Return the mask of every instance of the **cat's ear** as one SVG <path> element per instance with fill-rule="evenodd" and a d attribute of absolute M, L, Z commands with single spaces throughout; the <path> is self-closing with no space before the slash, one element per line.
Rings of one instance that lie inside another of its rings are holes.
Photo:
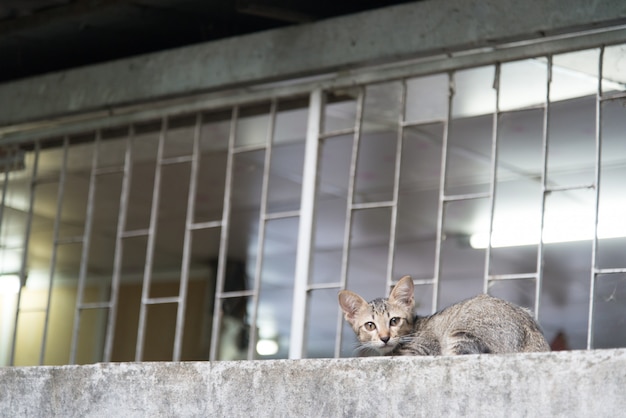
<path fill-rule="evenodd" d="M 351 324 L 353 324 L 356 315 L 361 308 L 368 303 L 360 296 L 350 291 L 346 290 L 339 291 L 338 297 L 340 306 L 345 315 L 345 319 Z"/>
<path fill-rule="evenodd" d="M 413 281 L 411 277 L 407 275 L 402 277 L 394 287 L 390 294 L 389 299 L 391 301 L 403 305 L 411 310 L 414 308 L 414 285 Z"/>

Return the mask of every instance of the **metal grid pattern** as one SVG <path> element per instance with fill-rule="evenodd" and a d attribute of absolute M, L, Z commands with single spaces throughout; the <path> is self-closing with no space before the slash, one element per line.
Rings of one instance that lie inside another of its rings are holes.
<path fill-rule="evenodd" d="M 280 96 L 292 97 L 294 90 L 290 87 L 270 100 L 264 142 L 251 145 L 236 144 L 241 105 L 232 106 L 226 151 L 223 202 L 220 219 L 212 221 L 196 221 L 195 216 L 198 196 L 203 114 L 196 114 L 193 129 L 191 153 L 167 158 L 163 149 L 171 130 L 169 115 L 161 115 L 148 227 L 129 230 L 127 223 L 133 177 L 136 135 L 134 122 L 130 124 L 124 139 L 124 157 L 122 166 L 99 166 L 101 148 L 104 142 L 101 129 L 94 132 L 82 234 L 60 237 L 68 162 L 68 154 L 73 145 L 69 136 L 64 136 L 59 146 L 62 151 L 62 160 L 54 181 L 57 185 L 46 300 L 42 308 L 22 307 L 22 289 L 18 291 L 9 365 L 16 364 L 16 350 L 22 314 L 36 311 L 44 315 L 38 364 L 47 364 L 46 353 L 58 251 L 64 245 L 81 244 L 69 360 L 69 364 L 76 364 L 82 314 L 87 311 L 104 311 L 107 318 L 100 361 L 112 362 L 123 271 L 125 241 L 130 238 L 146 238 L 145 261 L 142 276 L 134 361 L 144 361 L 148 308 L 155 305 L 177 305 L 171 361 L 183 360 L 183 344 L 192 255 L 192 236 L 195 231 L 212 230 L 219 231 L 219 247 L 215 280 L 215 301 L 211 318 L 211 341 L 208 360 L 220 359 L 220 342 L 223 325 L 223 303 L 232 299 L 244 299 L 248 307 L 247 324 L 250 328 L 245 349 L 245 359 L 257 358 L 259 302 L 264 275 L 268 221 L 293 218 L 299 219 L 288 354 L 290 358 L 307 357 L 306 339 L 312 292 L 350 288 L 349 282 L 355 214 L 380 209 L 389 209 L 389 229 L 386 247 L 385 284 L 388 290 L 395 281 L 395 255 L 401 244 L 396 237 L 399 229 L 399 200 L 401 192 L 403 144 L 407 130 L 436 122 L 442 125 L 435 228 L 433 277 L 415 280 L 415 285 L 432 288 L 430 309 L 433 313 L 440 308 L 442 267 L 446 237 L 446 214 L 450 204 L 471 201 L 488 201 L 488 241 L 484 254 L 483 291 L 489 292 L 493 283 L 530 280 L 534 283 L 534 314 L 540 318 L 545 259 L 544 239 L 540 239 L 537 245 L 535 271 L 509 274 L 493 273 L 493 238 L 498 179 L 500 133 L 503 116 L 511 112 L 500 108 L 502 63 L 497 59 L 501 51 L 481 56 L 493 66 L 493 90 L 495 94 L 495 109 L 492 116 L 489 181 L 489 190 L 485 192 L 447 193 L 451 125 L 453 120 L 457 72 L 470 66 L 462 57 L 447 72 L 446 118 L 416 122 L 405 119 L 407 103 L 407 82 L 413 77 L 437 72 L 428 68 L 399 75 L 396 70 L 367 78 L 356 89 L 354 119 L 351 127 L 325 131 L 324 115 L 328 105 L 326 99 L 335 92 L 334 86 L 318 86 L 309 90 L 308 115 L 299 209 L 269 212 L 268 208 L 269 186 Z M 547 200 L 549 196 L 574 190 L 592 190 L 594 194 L 594 234 L 590 253 L 591 271 L 588 307 L 587 348 L 594 348 L 594 317 L 596 286 L 601 276 L 626 274 L 626 268 L 601 268 L 598 263 L 598 224 L 600 212 L 603 132 L 602 127 L 603 103 L 625 99 L 624 91 L 607 94 L 603 91 L 603 62 L 605 46 L 599 46 L 595 125 L 594 181 L 590 184 L 552 185 L 548 178 L 553 70 L 553 55 L 534 56 L 545 59 L 545 99 L 543 104 L 534 108 L 543 111 L 541 178 L 540 232 L 543 236 Z M 315 251 L 315 230 L 321 150 L 325 143 L 340 137 L 351 137 L 340 259 L 340 273 L 336 281 L 318 282 L 311 280 L 312 255 Z M 365 106 L 368 88 L 375 82 L 392 80 L 400 85 L 398 112 L 392 129 L 396 135 L 393 151 L 393 172 L 390 199 L 358 202 L 356 198 L 357 171 L 364 132 Z M 256 254 L 248 289 L 225 291 L 231 234 L 236 156 L 259 151 L 263 152 L 259 206 L 255 214 L 258 229 L 253 246 Z M 181 257 L 178 295 L 163 297 L 150 296 L 156 252 L 163 166 L 185 165 L 189 167 L 189 178 L 179 180 L 188 184 Z M 98 177 L 114 174 L 121 175 L 121 183 L 114 243 L 113 265 L 107 301 L 86 302 L 85 294 L 89 272 L 88 261 L 92 245 Z M 19 277 L 22 285 L 27 281 L 28 251 L 32 232 L 36 191 L 42 183 L 51 180 L 39 175 L 39 158 L 43 141 L 27 142 L 32 150 L 32 169 L 27 177 L 29 193 L 26 206 Z M 345 327 L 341 315 L 332 313 L 336 318 L 333 345 L 334 357 L 342 356 Z M 3 223 L 7 190 L 12 180 L 7 169 L 4 177 L 0 218 Z M 573 39 L 570 48 L 576 48 L 578 40 Z"/>
<path fill-rule="evenodd" d="M 597 265 L 598 227 L 600 192 L 600 175 L 602 164 L 602 102 L 609 100 L 620 100 L 624 93 L 602 95 L 603 77 L 602 67 L 605 46 L 599 48 L 595 125 L 595 139 L 594 182 L 589 184 L 551 185 L 548 179 L 549 134 L 553 61 L 551 55 L 545 57 L 546 85 L 545 103 L 535 108 L 543 110 L 540 227 L 541 239 L 537 242 L 536 270 L 524 273 L 498 274 L 492 273 L 492 240 L 496 207 L 496 187 L 498 183 L 498 153 L 501 118 L 505 114 L 517 110 L 500 110 L 500 93 L 501 63 L 494 64 L 493 88 L 495 93 L 495 109 L 492 120 L 491 156 L 488 192 L 457 194 L 446 193 L 448 154 L 448 134 L 452 117 L 455 88 L 455 71 L 449 72 L 448 114 L 446 120 L 441 121 L 444 127 L 441 146 L 441 163 L 434 276 L 429 279 L 413 280 L 417 286 L 432 286 L 432 312 L 439 310 L 440 273 L 442 261 L 442 246 L 445 239 L 444 224 L 446 209 L 449 203 L 483 199 L 488 201 L 489 213 L 488 219 L 489 231 L 484 260 L 484 280 L 483 291 L 488 294 L 493 283 L 531 279 L 534 283 L 535 293 L 533 308 L 535 317 L 539 318 L 542 294 L 543 269 L 545 264 L 544 240 L 543 236 L 547 197 L 553 194 L 579 190 L 594 190 L 594 232 L 591 253 L 591 270 L 587 332 L 587 349 L 593 348 L 595 285 L 600 275 L 625 274 L 626 268 L 601 268 Z M 321 289 L 346 289 L 354 212 L 379 208 L 391 208 L 391 230 L 389 235 L 386 283 L 389 289 L 393 284 L 393 255 L 396 247 L 395 236 L 397 226 L 398 196 L 403 130 L 415 124 L 400 117 L 398 124 L 398 136 L 393 187 L 393 200 L 387 201 L 356 203 L 354 187 L 361 135 L 365 91 L 362 87 L 356 97 L 355 127 L 322 133 L 318 137 L 319 141 L 344 135 L 353 135 L 345 219 L 345 226 L 342 251 L 340 283 L 309 284 L 309 292 Z M 338 314 L 336 327 L 334 355 L 338 357 L 342 355 L 343 335 L 345 328 L 342 313 Z M 402 83 L 400 115 L 404 115 L 406 104 L 406 78 Z"/>

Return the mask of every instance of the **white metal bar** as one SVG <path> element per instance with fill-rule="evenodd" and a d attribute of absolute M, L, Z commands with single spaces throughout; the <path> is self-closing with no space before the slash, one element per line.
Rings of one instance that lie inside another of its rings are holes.
<path fill-rule="evenodd" d="M 270 117 L 266 135 L 264 162 L 261 196 L 258 219 L 258 226 L 256 260 L 254 274 L 251 316 L 250 331 L 247 356 L 249 360 L 254 360 L 257 336 L 257 323 L 261 286 L 264 257 L 267 204 L 268 199 L 269 179 L 271 166 L 272 146 L 277 108 L 277 101 L 273 100 L 271 104 Z"/>
<path fill-rule="evenodd" d="M 329 283 L 314 283 L 307 286 L 307 290 L 310 291 L 316 290 L 331 289 L 340 289 L 341 287 L 341 283 L 339 282 L 331 282 Z"/>
<path fill-rule="evenodd" d="M 417 121 L 402 121 L 400 125 L 404 128 L 421 127 L 426 125 L 430 125 L 440 123 L 442 124 L 446 122 L 446 119 L 438 118 L 434 118 L 432 119 L 428 119 Z"/>
<path fill-rule="evenodd" d="M 256 151 L 261 151 L 265 149 L 265 144 L 254 144 L 250 145 L 246 145 L 238 146 L 237 147 L 233 149 L 233 153 L 236 154 L 251 152 Z"/>
<path fill-rule="evenodd" d="M 138 230 L 133 230 L 125 231 L 122 233 L 122 237 L 124 238 L 139 237 L 147 236 L 151 233 L 149 229 L 140 229 Z"/>
<path fill-rule="evenodd" d="M 325 139 L 333 137 L 349 135 L 353 135 L 355 131 L 354 127 L 350 127 L 352 128 L 348 128 L 336 130 L 333 131 L 320 133 L 319 138 L 320 139 Z"/>
<path fill-rule="evenodd" d="M 438 283 L 438 279 L 432 278 L 434 279 L 413 279 L 413 282 L 415 286 L 428 285 L 437 285 Z"/>
<path fill-rule="evenodd" d="M 591 189 L 595 188 L 595 184 L 578 184 L 580 185 L 576 185 L 554 186 L 545 186 L 545 190 L 547 193 L 556 192 L 566 191 L 577 190 Z"/>
<path fill-rule="evenodd" d="M 211 333 L 211 339 L 209 360 L 217 360 L 222 313 L 221 310 L 222 302 L 222 297 L 219 295 L 223 292 L 225 279 L 227 259 L 231 204 L 232 188 L 232 184 L 235 141 L 237 129 L 237 122 L 239 115 L 239 108 L 235 106 L 232 111 L 228 147 L 223 205 L 221 225 L 220 244 L 218 260 L 216 283 L 216 293 Z"/>
<path fill-rule="evenodd" d="M 222 226 L 222 222 L 221 220 L 219 221 L 210 221 L 198 223 L 194 223 L 190 225 L 190 229 L 195 230 L 209 229 L 213 228 L 217 228 Z"/>
<path fill-rule="evenodd" d="M 110 308 L 108 314 L 103 361 L 108 362 L 111 360 L 115 330 L 115 322 L 117 318 L 117 305 L 119 297 L 119 289 L 121 280 L 121 276 L 123 252 L 123 234 L 126 227 L 127 214 L 132 175 L 133 159 L 133 154 L 134 126 L 130 125 L 128 129 L 128 134 L 125 141 L 126 145 L 124 165 L 124 171 L 120 196 L 118 215 L 118 221 L 116 229 L 116 235 L 113 268 L 113 274 L 111 280 L 110 303 Z"/>
<path fill-rule="evenodd" d="M 495 193 L 497 180 L 498 154 L 499 125 L 500 109 L 500 63 L 495 63 L 495 69 L 493 87 L 496 94 L 495 110 L 493 115 L 492 130 L 491 160 L 490 175 L 490 203 L 489 226 L 488 243 L 485 251 L 484 272 L 484 292 L 487 293 L 489 289 L 489 282 L 492 245 L 492 239 L 495 208 Z"/>
<path fill-rule="evenodd" d="M 221 299 L 236 298 L 245 297 L 249 297 L 253 295 L 255 290 L 251 289 L 247 289 L 249 290 L 232 291 L 224 292 L 217 293 L 217 297 Z"/>
<path fill-rule="evenodd" d="M 595 287 L 597 276 L 597 270 L 598 228 L 599 214 L 602 148 L 602 104 L 601 100 L 602 94 L 603 62 L 605 49 L 603 45 L 600 49 L 598 60 L 598 82 L 596 96 L 596 111 L 595 150 L 595 171 L 594 182 L 595 186 L 594 201 L 594 233 L 592 243 L 591 265 L 589 305 L 587 337 L 587 349 L 592 349 L 594 346 L 594 331 L 593 322 L 595 302 Z"/>
<path fill-rule="evenodd" d="M 537 279 L 537 273 L 521 273 L 517 274 L 509 274 L 489 275 L 488 278 L 489 282 L 501 281 L 512 280 Z"/>
<path fill-rule="evenodd" d="M 4 180 L 2 188 L 2 195 L 0 203 L 0 232 L 5 225 L 3 221 L 4 221 L 4 211 L 6 204 L 6 197 L 9 181 L 9 174 L 10 170 L 8 166 L 7 166 L 3 169 L 5 169 L 4 176 Z"/>
<path fill-rule="evenodd" d="M 78 344 L 78 338 L 80 327 L 81 309 L 85 308 L 83 302 L 86 278 L 87 277 L 88 263 L 93 223 L 94 204 L 96 189 L 96 175 L 100 149 L 101 135 L 101 131 L 97 131 L 94 138 L 89 186 L 83 236 L 83 242 L 77 288 L 77 294 L 74 317 L 71 348 L 70 351 L 70 364 L 76 364 L 76 355 Z"/>
<path fill-rule="evenodd" d="M 315 215 L 317 180 L 319 153 L 319 136 L 322 129 L 322 114 L 324 106 L 324 94 L 319 88 L 310 93 L 303 174 L 300 209 L 300 219 L 299 223 L 293 301 L 291 320 L 291 335 L 289 353 L 289 359 L 299 359 L 303 357 L 305 344 L 306 315 L 307 303 L 307 291 L 311 266 L 311 257 L 313 249 L 315 225 Z"/>
<path fill-rule="evenodd" d="M 444 220 L 447 200 L 446 192 L 447 178 L 447 158 L 449 145 L 450 127 L 452 119 L 453 100 L 456 92 L 454 75 L 451 71 L 448 75 L 448 106 L 442 138 L 440 170 L 437 217 L 434 268 L 431 310 L 434 314 L 438 310 L 439 286 L 441 275 L 442 253 Z"/>
<path fill-rule="evenodd" d="M 36 182 L 38 171 L 41 146 L 40 141 L 35 141 L 34 158 L 30 182 L 29 199 L 25 229 L 24 234 L 24 242 L 19 277 L 20 275 L 20 286 L 18 291 L 12 341 L 11 346 L 11 351 L 9 365 L 15 365 L 15 359 L 17 339 L 18 325 L 21 310 L 22 294 L 26 280 L 27 270 L 28 254 L 32 225 L 32 221 L 34 209 Z"/>
<path fill-rule="evenodd" d="M 626 90 L 624 91 L 620 91 L 608 93 L 603 95 L 600 99 L 601 102 L 614 100 L 626 98 Z"/>
<path fill-rule="evenodd" d="M 108 309 L 112 306 L 110 302 L 94 302 L 92 303 L 84 303 L 77 307 L 78 312 L 79 311 L 85 310 L 104 309 Z"/>
<path fill-rule="evenodd" d="M 540 213 L 540 238 L 537 251 L 536 268 L 535 296 L 534 315 L 535 319 L 538 320 L 541 303 L 541 293 L 543 281 L 544 265 L 544 243 L 543 237 L 545 221 L 545 215 L 546 201 L 548 194 L 548 169 L 549 147 L 550 142 L 549 133 L 550 121 L 551 99 L 552 69 L 553 60 L 551 55 L 547 57 L 546 78 L 546 91 L 544 113 L 542 136 L 542 166 L 541 183 L 542 191 Z"/>
<path fill-rule="evenodd" d="M 192 162 L 193 156 L 187 155 L 183 156 L 180 156 L 164 158 L 162 159 L 161 164 L 162 166 L 169 165 L 179 164 Z"/>
<path fill-rule="evenodd" d="M 172 304 L 176 303 L 180 305 L 181 300 L 179 296 L 173 296 L 171 297 L 147 298 L 142 302 L 146 305 L 168 304 Z"/>
<path fill-rule="evenodd" d="M 603 269 L 599 268 L 595 268 L 594 271 L 596 276 L 602 275 L 617 274 L 622 274 L 626 273 L 626 268 L 607 268 Z"/>
<path fill-rule="evenodd" d="M 53 184 L 58 182 L 58 177 L 55 175 L 49 175 L 46 177 L 41 177 L 37 179 L 36 184 L 38 186 L 40 185 Z"/>
<path fill-rule="evenodd" d="M 158 144 L 155 168 L 155 173 L 151 206 L 148 240 L 147 240 L 143 279 L 142 280 L 142 293 L 140 307 L 135 355 L 135 361 L 141 361 L 143 356 L 143 350 L 145 342 L 145 331 L 147 320 L 148 307 L 146 302 L 149 298 L 152 275 L 154 254 L 155 250 L 159 211 L 162 174 L 162 162 L 164 158 L 164 149 L 169 127 L 169 122 L 167 117 L 163 117 L 161 127 Z"/>
<path fill-rule="evenodd" d="M 473 193 L 454 195 L 447 195 L 443 196 L 442 201 L 446 202 L 465 201 L 470 200 L 485 199 L 490 197 L 490 193 Z"/>
<path fill-rule="evenodd" d="M 387 201 L 383 202 L 373 202 L 353 203 L 351 206 L 352 211 L 371 209 L 386 208 L 393 207 L 395 203 L 394 201 Z"/>
<path fill-rule="evenodd" d="M 96 172 L 97 175 L 116 174 L 125 172 L 124 171 L 124 166 L 112 166 L 110 167 L 102 167 L 97 169 Z"/>
<path fill-rule="evenodd" d="M 83 241 L 83 237 L 81 236 L 69 236 L 71 237 L 66 237 L 57 239 L 54 243 L 56 245 L 66 245 L 71 244 L 82 243 Z"/>
<path fill-rule="evenodd" d="M 352 226 L 352 217 L 355 204 L 354 201 L 355 194 L 356 174 L 360 145 L 361 131 L 365 101 L 365 88 L 361 87 L 357 101 L 357 105 L 352 148 L 350 166 L 348 187 L 346 199 L 346 210 L 343 241 L 341 267 L 340 279 L 342 284 L 341 289 L 346 289 L 350 257 L 350 246 Z M 339 310 L 337 317 L 336 328 L 335 348 L 334 357 L 340 357 L 342 340 L 343 316 Z"/>
<path fill-rule="evenodd" d="M 389 292 L 393 278 L 395 257 L 398 211 L 400 181 L 404 130 L 403 124 L 406 106 L 406 98 L 407 92 L 406 81 L 404 80 L 400 84 L 401 88 L 399 100 L 399 108 L 396 149 L 392 198 L 390 228 L 390 232 L 387 261 L 386 282 L 386 288 Z"/>
<path fill-rule="evenodd" d="M 57 197 L 57 204 L 53 229 L 53 234 L 52 251 L 50 265 L 45 314 L 44 318 L 43 335 L 40 351 L 39 364 L 42 365 L 44 364 L 47 341 L 49 330 L 49 324 L 52 296 L 58 251 L 58 243 L 61 220 L 61 215 L 63 208 L 63 204 L 66 178 L 69 148 L 69 138 L 66 136 L 63 141 L 63 154 L 60 175 L 58 182 Z"/>
<path fill-rule="evenodd" d="M 300 211 L 298 210 L 295 210 L 291 211 L 278 212 L 270 213 L 266 213 L 265 218 L 265 220 L 269 220 L 282 219 L 292 218 L 300 216 Z"/>
<path fill-rule="evenodd" d="M 192 247 L 192 236 L 196 197 L 200 159 L 200 140 L 202 124 L 202 113 L 196 115 L 196 123 L 194 131 L 193 144 L 193 151 L 191 161 L 191 168 L 188 195 L 182 258 L 181 274 L 179 290 L 179 302 L 177 308 L 177 315 L 174 342 L 173 355 L 173 361 L 180 361 L 181 358 L 187 296 Z"/>

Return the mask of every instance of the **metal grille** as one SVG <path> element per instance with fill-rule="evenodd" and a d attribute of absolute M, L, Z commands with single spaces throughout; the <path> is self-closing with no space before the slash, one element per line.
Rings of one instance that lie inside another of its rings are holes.
<path fill-rule="evenodd" d="M 624 35 L 620 29 L 547 42 L 392 67 L 365 70 L 351 78 L 272 88 L 263 96 L 248 92 L 229 104 L 224 100 L 178 107 L 155 118 L 153 109 L 128 120 L 113 116 L 94 131 L 77 124 L 59 138 L 15 139 L 25 156 L 25 169 L 13 160 L 5 164 L 1 206 L 3 281 L 14 274 L 20 282 L 16 294 L 3 294 L 2 333 L 9 336 L 2 361 L 10 365 L 159 360 L 335 357 L 351 355 L 351 334 L 337 308 L 336 291 L 347 287 L 369 297 L 382 296 L 404 273 L 413 275 L 420 313 L 432 313 L 457 299 L 484 291 L 532 308 L 551 338 L 563 329 L 572 332 L 570 348 L 623 345 L 608 321 L 625 316 L 621 225 L 609 215 L 623 209 L 620 176 L 626 152 L 622 151 L 625 90 L 618 58 L 624 56 Z M 556 241 L 549 229 L 570 212 L 579 215 L 564 228 L 583 231 L 574 237 Z M 567 156 L 568 125 L 580 117 L 585 131 L 577 152 Z M 513 235 L 527 239 L 513 244 L 501 243 L 502 225 L 519 226 Z M 518 83 L 522 79 L 532 84 L 533 93 L 527 101 Z M 72 323 L 71 333 L 60 332 L 60 323 Z M 573 68 L 579 61 L 593 62 L 595 67 Z M 571 302 L 557 300 L 565 292 L 572 292 Z M 613 234 L 602 233 L 603 221 Z M 558 277 L 575 272 L 575 279 Z"/>

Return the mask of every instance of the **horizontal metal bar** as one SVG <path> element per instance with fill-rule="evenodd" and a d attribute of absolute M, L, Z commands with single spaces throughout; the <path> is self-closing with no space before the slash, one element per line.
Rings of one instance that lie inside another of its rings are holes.
<path fill-rule="evenodd" d="M 522 273 L 520 274 L 510 274 L 492 275 L 488 275 L 488 279 L 490 282 L 510 280 L 537 279 L 537 273 Z"/>
<path fill-rule="evenodd" d="M 224 299 L 228 298 L 247 297 L 253 296 L 254 294 L 254 290 L 244 290 L 242 291 L 233 291 L 218 293 L 216 297 Z"/>
<path fill-rule="evenodd" d="M 142 301 L 145 305 L 167 304 L 179 303 L 180 299 L 180 297 L 176 296 L 174 297 L 169 297 L 151 298 L 147 298 Z"/>
<path fill-rule="evenodd" d="M 626 91 L 617 91 L 619 92 L 614 92 L 604 93 L 602 97 L 598 99 L 601 101 L 600 102 L 610 101 L 615 100 L 626 98 Z"/>
<path fill-rule="evenodd" d="M 529 105 L 522 107 L 516 107 L 511 109 L 499 110 L 496 112 L 496 115 L 500 116 L 523 112 L 531 110 L 544 110 L 547 104 L 543 103 L 539 103 L 537 104 Z"/>
<path fill-rule="evenodd" d="M 59 177 L 42 177 L 37 179 L 32 182 L 33 185 L 41 185 L 57 183 L 59 182 Z"/>
<path fill-rule="evenodd" d="M 204 222 L 194 223 L 189 226 L 189 229 L 193 230 L 197 230 L 215 228 L 221 227 L 224 223 L 220 220 L 218 221 L 210 221 Z"/>
<path fill-rule="evenodd" d="M 300 216 L 300 212 L 299 210 L 296 210 L 292 211 L 286 211 L 282 212 L 268 213 L 265 215 L 265 219 L 267 220 L 282 219 L 298 217 Z"/>
<path fill-rule="evenodd" d="M 124 231 L 121 235 L 122 238 L 138 237 L 147 236 L 149 235 L 149 229 L 140 229 L 136 230 Z"/>
<path fill-rule="evenodd" d="M 46 308 L 44 307 L 40 307 L 42 308 L 21 308 L 19 309 L 19 313 L 44 313 L 46 312 Z"/>
<path fill-rule="evenodd" d="M 164 158 L 160 161 L 161 165 L 171 165 L 190 162 L 192 161 L 193 157 L 189 155 L 185 156 L 180 156 Z"/>
<path fill-rule="evenodd" d="M 333 282 L 331 283 L 321 283 L 309 284 L 307 287 L 307 291 L 319 290 L 326 289 L 338 289 L 342 287 L 342 284 L 339 282 Z"/>
<path fill-rule="evenodd" d="M 446 119 L 437 118 L 435 119 L 430 119 L 419 121 L 404 121 L 399 124 L 404 128 L 418 127 L 426 125 L 430 125 L 438 123 L 445 123 Z"/>
<path fill-rule="evenodd" d="M 80 310 L 84 310 L 103 309 L 108 309 L 111 307 L 111 303 L 109 301 L 105 302 L 102 302 L 84 303 L 78 306 L 79 311 Z"/>
<path fill-rule="evenodd" d="M 320 133 L 319 135 L 319 139 L 325 139 L 333 137 L 341 136 L 350 135 L 354 134 L 355 130 L 354 127 L 350 127 L 352 128 L 347 128 L 328 132 Z"/>
<path fill-rule="evenodd" d="M 593 184 L 580 184 L 580 185 L 558 186 L 551 187 L 547 187 L 545 190 L 546 193 L 558 192 L 574 190 L 579 190 L 592 189 L 596 186 Z"/>
<path fill-rule="evenodd" d="M 104 167 L 95 169 L 95 175 L 104 175 L 122 173 L 124 172 L 124 166 L 112 166 L 108 167 Z"/>
<path fill-rule="evenodd" d="M 73 237 L 68 237 L 60 238 L 54 243 L 57 245 L 62 245 L 79 243 L 83 242 L 83 236 L 71 236 Z"/>
<path fill-rule="evenodd" d="M 354 210 L 375 209 L 378 208 L 383 208 L 392 207 L 396 203 L 392 201 L 386 201 L 384 202 L 376 202 L 358 203 L 354 203 L 351 205 L 351 209 Z"/>
<path fill-rule="evenodd" d="M 429 279 L 414 279 L 413 282 L 415 286 L 428 285 L 434 285 L 436 282 L 437 281 L 433 278 Z M 398 282 L 394 282 L 394 286 L 396 283 Z"/>
<path fill-rule="evenodd" d="M 618 274 L 622 274 L 626 273 L 626 268 L 610 268 L 605 269 L 597 268 L 595 269 L 594 270 L 594 274 L 597 275 L 603 275 Z"/>
<path fill-rule="evenodd" d="M 443 196 L 443 201 L 445 202 L 462 201 L 480 199 L 490 198 L 492 196 L 488 191 L 483 193 L 472 193 L 455 195 L 451 195 Z"/>
<path fill-rule="evenodd" d="M 265 144 L 255 144 L 253 145 L 241 146 L 233 149 L 233 153 L 237 154 L 238 153 L 243 153 L 248 152 L 265 150 Z"/>

